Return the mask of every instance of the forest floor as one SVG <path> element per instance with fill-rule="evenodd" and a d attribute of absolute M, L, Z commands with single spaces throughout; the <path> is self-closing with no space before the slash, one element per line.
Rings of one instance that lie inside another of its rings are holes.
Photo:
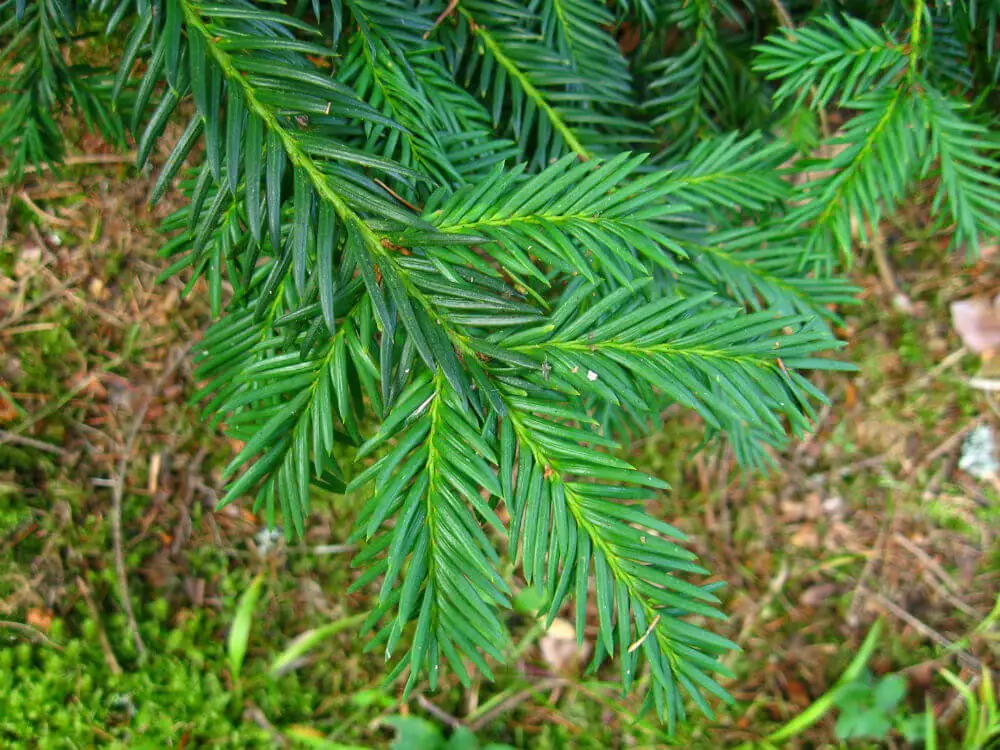
<path fill-rule="evenodd" d="M 392 741 L 389 716 L 425 717 L 448 733 L 463 724 L 482 738 L 523 748 L 748 747 L 786 726 L 782 747 L 839 747 L 852 717 L 867 716 L 872 736 L 849 747 L 907 747 L 903 734 L 924 726 L 923 711 L 933 711 L 941 747 L 949 747 L 967 721 L 966 708 L 941 668 L 974 686 L 998 663 L 997 593 L 1000 589 L 1000 495 L 996 478 L 977 479 L 958 466 L 964 443 L 976 427 L 1000 428 L 1000 411 L 991 393 L 968 384 L 981 365 L 951 329 L 949 303 L 1000 291 L 1000 270 L 995 257 L 970 266 L 919 227 L 919 211 L 900 216 L 885 236 L 898 285 L 911 304 L 900 304 L 864 256 L 855 265 L 860 303 L 844 313 L 845 356 L 860 370 L 817 378 L 833 404 L 822 411 L 816 434 L 792 444 L 769 476 L 746 478 L 723 451 L 694 453 L 702 430 L 695 417 L 671 417 L 664 430 L 630 446 L 630 458 L 672 483 L 657 512 L 692 536 L 694 550 L 727 585 L 722 632 L 744 648 L 731 657 L 733 706 L 719 706 L 715 720 L 694 717 L 673 739 L 615 690 L 613 673 L 585 676 L 560 631 L 544 635 L 528 613 L 514 617 L 515 653 L 494 684 L 477 681 L 469 691 L 454 683 L 401 704 L 398 686 L 382 686 L 382 654 L 365 652 L 355 617 L 276 677 L 270 673 L 276 656 L 303 632 L 365 612 L 373 592 L 344 593 L 354 576 L 346 540 L 357 498 L 319 500 L 305 542 L 291 545 L 269 536 L 245 503 L 214 511 L 232 445 L 187 402 L 195 389 L 189 352 L 210 321 L 204 292 L 183 299 L 181 281 L 153 282 L 165 264 L 156 257 L 159 220 L 170 206 L 145 209 L 149 180 L 118 160 L 88 164 L 89 157 L 55 175 L 32 175 L 20 189 L 0 191 L 0 740 L 4 747 L 382 747 Z M 226 644 L 240 596 L 260 573 L 264 578 L 240 675 Z M 820 710 L 876 621 L 882 621 L 867 668 L 843 709 Z M 893 689 L 867 690 L 865 681 L 895 674 Z M 885 697 L 902 683 L 906 694 L 898 703 Z M 124 582 L 133 613 L 123 608 Z"/>

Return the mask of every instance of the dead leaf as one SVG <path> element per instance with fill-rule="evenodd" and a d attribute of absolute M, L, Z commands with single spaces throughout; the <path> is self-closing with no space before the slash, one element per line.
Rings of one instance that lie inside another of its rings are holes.
<path fill-rule="evenodd" d="M 589 654 L 590 648 L 589 643 L 584 642 L 583 647 L 578 647 L 575 628 L 568 620 L 561 618 L 555 618 L 545 635 L 538 641 L 542 657 L 553 672 L 564 672 L 580 666 L 586 659 Z"/>
<path fill-rule="evenodd" d="M 808 520 L 815 520 L 823 517 L 823 501 L 819 493 L 808 493 L 804 498 L 788 499 L 780 501 L 781 517 L 783 521 L 793 523 Z"/>
<path fill-rule="evenodd" d="M 954 302 L 950 305 L 952 325 L 966 347 L 973 352 L 985 355 L 1000 350 L 1000 314 L 998 314 L 997 301 L 981 296 Z"/>
<path fill-rule="evenodd" d="M 99 278 L 92 278 L 88 285 L 88 290 L 91 296 L 96 301 L 100 302 L 105 301 L 110 297 L 110 293 L 106 288 L 103 280 Z"/>
<path fill-rule="evenodd" d="M 42 262 L 42 248 L 33 245 L 29 245 L 20 249 L 15 260 L 13 275 L 14 279 L 23 279 L 34 274 Z"/>
<path fill-rule="evenodd" d="M 147 489 L 151 495 L 157 492 L 162 461 L 162 454 L 157 452 L 150 457 L 147 485 Z"/>
<path fill-rule="evenodd" d="M 804 549 L 816 549 L 819 545 L 819 535 L 813 524 L 803 524 L 792 536 L 790 541 L 793 546 Z"/>
<path fill-rule="evenodd" d="M 78 390 L 81 394 L 98 401 L 102 401 L 107 398 L 108 392 L 101 380 L 102 373 L 89 373 L 85 371 L 80 371 L 72 377 L 66 385 L 71 390 Z"/>
<path fill-rule="evenodd" d="M 857 388 L 853 382 L 848 382 L 846 386 L 846 393 L 844 401 L 845 403 L 845 408 L 849 410 L 853 408 L 857 403 Z"/>
<path fill-rule="evenodd" d="M 53 614 L 51 610 L 40 608 L 29 608 L 26 613 L 26 624 L 27 624 L 45 633 L 49 632 L 53 619 Z"/>
<path fill-rule="evenodd" d="M 624 55 L 628 56 L 637 49 L 642 39 L 642 30 L 641 25 L 624 22 L 619 29 L 618 38 L 618 45 Z"/>
<path fill-rule="evenodd" d="M 803 591 L 799 598 L 800 604 L 806 607 L 815 608 L 827 601 L 837 594 L 838 590 L 838 585 L 831 583 L 824 583 L 811 586 Z"/>
<path fill-rule="evenodd" d="M 995 243 L 979 246 L 979 256 L 980 262 L 991 260 L 997 253 L 1000 248 L 1000 244 Z"/>
<path fill-rule="evenodd" d="M 13 421 L 18 417 L 18 413 L 12 402 L 4 398 L 3 395 L 0 395 L 0 423 L 5 423 Z"/>
<path fill-rule="evenodd" d="M 801 708 L 805 708 L 811 703 L 811 699 L 805 686 L 797 680 L 793 679 L 789 679 L 785 687 L 790 702 Z"/>

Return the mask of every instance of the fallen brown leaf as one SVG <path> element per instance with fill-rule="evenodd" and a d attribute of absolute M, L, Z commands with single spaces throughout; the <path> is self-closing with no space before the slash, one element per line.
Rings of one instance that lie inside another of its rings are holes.
<path fill-rule="evenodd" d="M 40 608 L 28 608 L 26 615 L 26 624 L 27 624 L 45 633 L 49 632 L 53 619 L 53 614 L 51 610 Z"/>
<path fill-rule="evenodd" d="M 985 297 L 975 297 L 969 299 L 953 302 L 950 307 L 953 327 L 965 346 L 974 353 L 985 354 L 1000 350 L 1000 313 L 998 315 L 997 300 L 991 300 Z"/>
<path fill-rule="evenodd" d="M 586 641 L 581 649 L 577 643 L 575 627 L 569 621 L 562 618 L 555 618 L 545 635 L 539 640 L 539 646 L 543 660 L 555 672 L 562 672 L 576 668 L 588 657 L 590 647 Z"/>

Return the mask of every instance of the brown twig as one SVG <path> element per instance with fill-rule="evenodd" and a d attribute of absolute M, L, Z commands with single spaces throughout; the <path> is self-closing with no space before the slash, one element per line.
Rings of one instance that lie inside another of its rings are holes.
<path fill-rule="evenodd" d="M 955 449 L 962 441 L 968 433 L 984 422 L 984 417 L 980 416 L 975 418 L 955 432 L 950 435 L 924 457 L 913 465 L 911 469 L 905 474 L 905 478 L 912 477 L 922 469 L 932 463 L 939 458 Z"/>
<path fill-rule="evenodd" d="M 431 28 L 423 35 L 423 39 L 428 39 L 433 31 L 454 12 L 458 5 L 459 0 L 449 0 L 448 4 L 444 10 L 439 14 Z"/>
<path fill-rule="evenodd" d="M 906 384 L 903 389 L 906 392 L 911 392 L 917 390 L 922 390 L 944 371 L 953 367 L 958 364 L 965 355 L 969 353 L 966 347 L 962 346 L 942 359 L 939 363 L 934 366 L 922 375 Z"/>
<path fill-rule="evenodd" d="M 870 245 L 873 253 L 880 279 L 887 291 L 891 293 L 894 308 L 907 314 L 913 312 L 913 304 L 909 297 L 903 292 L 897 281 L 887 254 L 885 244 L 885 239 L 880 227 L 874 227 Z"/>
<path fill-rule="evenodd" d="M 8 629 L 25 636 L 36 642 L 40 642 L 52 647 L 61 652 L 64 651 L 64 647 L 50 639 L 47 635 L 40 630 L 24 623 L 12 621 L 0 620 L 0 628 Z"/>
<path fill-rule="evenodd" d="M 24 191 L 17 192 L 17 198 L 42 220 L 50 224 L 67 228 L 74 226 L 73 222 L 54 215 L 46 211 L 36 204 L 28 194 Z"/>
<path fill-rule="evenodd" d="M 0 444 L 7 443 L 12 443 L 54 454 L 64 457 L 68 454 L 64 449 L 46 442 L 0 429 Z"/>
<path fill-rule="evenodd" d="M 657 614 L 641 637 L 631 644 L 627 649 L 627 653 L 631 654 L 641 646 L 648 638 L 660 621 L 661 615 Z"/>
<path fill-rule="evenodd" d="M 293 548 L 288 551 L 293 552 L 314 555 L 331 555 L 342 554 L 352 552 L 360 548 L 360 544 L 351 544 L 345 543 L 343 544 L 327 544 L 310 546 L 304 545 Z"/>
<path fill-rule="evenodd" d="M 34 425 L 47 418 L 61 409 L 74 398 L 97 380 L 98 376 L 92 373 L 71 388 L 69 392 L 41 411 L 26 418 L 14 426 L 10 432 L 13 434 L 18 435 L 29 429 Z M 124 359 L 119 355 L 108 362 L 104 371 L 112 370 Z M 7 441 L 0 435 L 0 445 Z"/>
<path fill-rule="evenodd" d="M 790 570 L 787 559 L 782 559 L 779 569 L 768 585 L 768 589 L 762 599 L 757 603 L 744 619 L 736 639 L 737 644 L 742 645 L 746 642 L 753 630 L 760 616 L 777 598 L 781 593 L 790 576 Z M 721 659 L 724 666 L 731 667 L 736 661 L 740 652 L 736 651 L 731 651 Z"/>
<path fill-rule="evenodd" d="M 84 310 L 100 318 L 110 325 L 119 328 L 125 328 L 129 323 L 121 317 L 107 311 L 104 307 L 90 302 L 80 297 L 73 289 L 77 281 L 82 280 L 83 274 L 73 277 L 72 281 L 60 285 L 57 291 L 67 300 L 79 306 Z M 41 270 L 57 284 L 59 280 L 57 276 L 46 267 Z"/>
<path fill-rule="evenodd" d="M 116 572 L 119 586 L 119 594 L 139 659 L 144 657 L 146 649 L 139 630 L 130 599 L 122 535 L 122 510 L 127 467 L 141 427 L 152 401 L 168 379 L 185 358 L 192 345 L 188 344 L 181 350 L 156 381 L 132 420 L 115 474 L 111 478 L 112 501 L 111 520 Z"/>
<path fill-rule="evenodd" d="M 890 530 L 894 522 L 895 516 L 895 505 L 893 504 L 889 512 L 884 514 L 873 553 L 868 558 L 860 576 L 857 581 L 848 610 L 846 618 L 847 622 L 852 628 L 858 624 L 858 614 L 861 592 L 866 590 L 865 585 L 868 579 L 874 572 L 876 566 L 884 561 L 886 555 Z"/>
<path fill-rule="evenodd" d="M 502 714 L 514 708 L 524 701 L 545 690 L 552 690 L 573 684 L 564 678 L 550 678 L 541 681 L 510 696 L 487 710 L 467 725 L 470 730 L 476 732 L 486 726 Z"/>
<path fill-rule="evenodd" d="M 422 694 L 418 694 L 415 699 L 419 706 L 443 723 L 454 729 L 458 729 L 464 727 L 463 722 L 440 708 Z"/>
<path fill-rule="evenodd" d="M 15 324 L 35 310 L 41 307 L 50 301 L 62 295 L 84 278 L 85 274 L 80 273 L 74 275 L 54 289 L 42 295 L 37 299 L 16 313 L 0 322 L 0 330 L 5 329 Z"/>
<path fill-rule="evenodd" d="M 115 656 L 102 623 L 99 611 L 93 598 L 89 587 L 82 577 L 76 576 L 76 583 L 93 618 L 97 632 L 98 639 L 104 653 L 106 662 L 110 672 L 115 675 L 122 675 L 122 669 Z"/>
<path fill-rule="evenodd" d="M 400 195 L 389 186 L 381 180 L 377 178 L 373 178 L 372 180 L 399 202 L 417 214 L 421 213 L 421 210 L 408 201 Z"/>
<path fill-rule="evenodd" d="M 261 709 L 255 703 L 247 702 L 244 712 L 244 715 L 269 734 L 276 747 L 288 747 L 288 740 L 268 719 Z"/>
<path fill-rule="evenodd" d="M 940 725 L 948 725 L 965 703 L 965 698 L 962 693 L 956 690 L 953 698 L 941 713 L 936 722 Z M 974 674 L 967 684 L 968 689 L 972 692 L 976 690 L 981 680 L 981 674 Z"/>
<path fill-rule="evenodd" d="M 958 584 L 937 561 L 915 543 L 897 531 L 893 537 L 895 541 L 921 561 L 926 570 L 934 574 L 941 583 L 942 593 L 952 605 L 978 621 L 982 616 L 962 600 L 959 596 L 961 590 Z"/>
<path fill-rule="evenodd" d="M 6 240 L 8 228 L 8 215 L 14 194 L 14 190 L 0 190 L 0 245 Z"/>
<path fill-rule="evenodd" d="M 790 30 L 794 28 L 794 22 L 790 14 L 783 4 L 782 0 L 771 0 L 771 4 L 780 23 L 783 27 Z"/>
<path fill-rule="evenodd" d="M 89 165 L 106 165 L 111 164 L 134 163 L 137 158 L 137 152 L 131 152 L 124 154 L 94 154 L 72 155 L 63 159 L 59 166 L 66 167 Z M 52 169 L 50 164 L 39 165 L 28 165 L 22 171 L 23 177 Z M 0 172 L 0 182 L 5 182 L 13 173 L 8 169 Z"/>
<path fill-rule="evenodd" d="M 903 621 L 926 638 L 932 641 L 942 648 L 951 650 L 959 661 L 965 666 L 976 671 L 981 670 L 982 664 L 979 659 L 963 650 L 957 650 L 952 642 L 946 637 L 886 597 L 861 585 L 858 591 L 863 595 L 870 598 L 883 610 Z"/>

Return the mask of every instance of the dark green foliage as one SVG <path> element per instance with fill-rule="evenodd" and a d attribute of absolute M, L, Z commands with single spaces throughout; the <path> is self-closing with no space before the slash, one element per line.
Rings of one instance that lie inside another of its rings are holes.
<path fill-rule="evenodd" d="M 954 228 L 954 245 L 975 256 L 982 241 L 1000 235 L 1000 199 L 996 195 L 999 140 L 988 128 L 982 111 L 993 97 L 997 79 L 992 38 L 984 45 L 976 43 L 1000 12 L 996 2 L 927 2 L 915 0 L 910 8 L 894 7 L 882 29 L 855 18 L 832 15 L 820 16 L 805 28 L 776 34 L 759 47 L 755 68 L 781 84 L 775 95 L 779 102 L 794 97 L 796 106 L 818 108 L 834 105 L 858 112 L 841 130 L 825 139 L 826 154 L 809 165 L 815 174 L 799 185 L 799 206 L 788 219 L 806 228 L 805 247 L 813 257 L 828 257 L 832 250 L 849 262 L 852 251 L 852 224 L 863 238 L 925 179 L 936 179 L 941 186 L 932 206 L 933 217 Z M 962 92 L 976 96 L 979 107 L 970 107 Z"/>
<path fill-rule="evenodd" d="M 8 156 L 10 173 L 16 180 L 28 164 L 57 163 L 63 157 L 63 140 L 58 115 L 69 108 L 82 118 L 89 129 L 99 131 L 117 145 L 125 143 L 124 126 L 112 106 L 113 70 L 77 61 L 78 46 L 100 26 L 90 23 L 90 7 L 98 4 L 93 1 L 28 2 L 24 0 L 2 0 L 0 7 L 0 150 Z M 131 13 L 131 0 L 119 0 L 120 6 L 114 9 L 106 2 L 101 4 L 106 26 L 111 31 L 126 13 Z"/>
<path fill-rule="evenodd" d="M 709 439 L 728 439 L 744 466 L 767 466 L 771 449 L 808 430 L 821 395 L 803 372 L 843 367 L 820 354 L 838 348 L 828 326 L 854 291 L 830 273 L 852 246 L 852 219 L 873 226 L 928 178 L 939 182 L 932 209 L 969 251 L 999 230 L 995 145 L 987 113 L 996 80 L 995 3 L 888 3 L 852 19 L 811 3 L 790 3 L 794 31 L 778 27 L 771 3 L 689 1 L 639 2 L 460 0 L 454 7 L 418 0 L 302 2 L 293 7 L 246 0 L 160 0 L 152 5 L 94 7 L 87 20 L 114 12 L 113 28 L 126 29 L 113 94 L 128 118 L 144 166 L 172 120 L 183 126 L 153 186 L 154 201 L 179 180 L 190 203 L 166 221 L 165 273 L 205 279 L 216 322 L 200 343 L 197 370 L 206 417 L 246 444 L 225 471 L 231 482 L 223 504 L 251 494 L 269 522 L 303 535 L 316 492 L 365 491 L 368 500 L 354 536 L 362 544 L 355 587 L 378 586 L 380 600 L 366 623 L 408 690 L 425 678 L 435 687 L 444 663 L 464 682 L 506 656 L 511 572 L 497 548 L 544 601 L 539 614 L 551 620 L 571 600 L 580 635 L 592 584 L 600 621 L 593 668 L 615 661 L 624 687 L 647 684 L 646 701 L 673 727 L 691 702 L 710 715 L 709 697 L 728 698 L 715 676 L 729 673 L 718 657 L 735 646 L 689 618 L 718 618 L 716 590 L 672 526 L 646 513 L 645 502 L 666 485 L 615 456 L 619 439 L 654 428 L 671 405 L 700 414 Z M 21 22 L 16 1 L 3 5 L 5 106 L 29 124 L 0 131 L 17 164 L 58 157 L 52 108 L 66 96 L 84 112 L 114 112 L 68 69 L 29 78 L 11 54 L 48 32 Z M 837 134 L 824 132 L 821 110 L 834 106 L 854 114 Z M 65 0 L 31 3 L 30 18 L 74 11 Z M 86 25 L 61 21 L 53 44 L 65 44 Z M 90 119 L 117 136 L 115 114 Z M 820 144 L 814 158 L 792 158 Z M 205 155 L 186 173 L 192 153 Z"/>

